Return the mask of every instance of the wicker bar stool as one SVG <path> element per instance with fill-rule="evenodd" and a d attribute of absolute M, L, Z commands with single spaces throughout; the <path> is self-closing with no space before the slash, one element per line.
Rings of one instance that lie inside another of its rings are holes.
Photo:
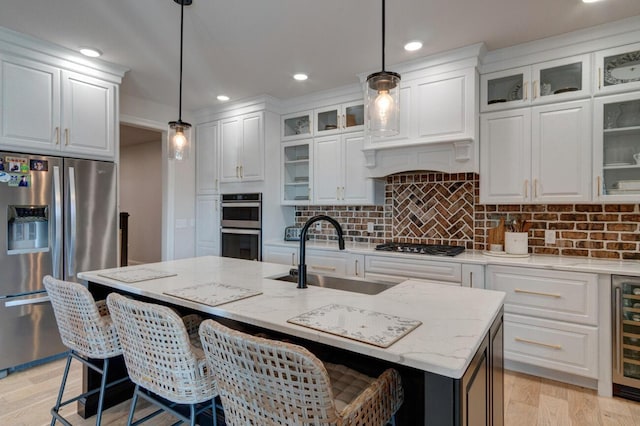
<path fill-rule="evenodd" d="M 52 417 L 51 426 L 58 421 L 68 426 L 71 424 L 59 414 L 59 410 L 68 404 L 99 392 L 99 398 L 96 419 L 96 426 L 101 424 L 105 389 L 127 380 L 127 377 L 106 384 L 110 358 L 121 355 L 122 351 L 115 328 L 111 320 L 105 301 L 96 302 L 90 292 L 81 284 L 59 280 L 49 276 L 45 276 L 43 282 L 51 301 L 62 342 L 69 350 L 66 364 L 55 406 L 51 410 Z M 63 402 L 62 399 L 72 359 L 75 359 L 102 375 L 100 388 L 79 395 Z M 89 362 L 88 358 L 103 359 L 102 369 Z"/>
<path fill-rule="evenodd" d="M 323 363 L 305 348 L 289 343 L 261 338 L 230 329 L 212 320 L 204 320 L 200 327 L 200 335 L 207 360 L 214 371 L 225 413 L 225 422 L 230 426 L 259 425 L 374 425 L 395 424 L 395 414 L 403 402 L 403 390 L 398 372 L 393 369 L 387 369 L 377 378 L 371 378 L 341 365 Z"/>
<path fill-rule="evenodd" d="M 195 426 L 197 416 L 211 407 L 214 426 L 217 424 L 215 398 L 218 394 L 211 371 L 206 362 L 203 351 L 192 343 L 188 327 L 192 330 L 191 337 L 197 337 L 197 333 L 193 333 L 199 324 L 193 320 L 194 315 L 182 318 L 168 307 L 136 301 L 112 292 L 107 298 L 107 304 L 112 315 L 122 345 L 125 362 L 129 376 L 136 386 L 132 401 L 127 425 L 137 425 L 146 421 L 163 411 L 167 411 L 181 420 Z M 157 405 L 162 408 L 147 416 L 133 422 L 138 396 Z M 178 404 L 189 405 L 190 415 L 186 417 L 175 409 Z M 168 405 L 158 397 L 171 402 Z"/>

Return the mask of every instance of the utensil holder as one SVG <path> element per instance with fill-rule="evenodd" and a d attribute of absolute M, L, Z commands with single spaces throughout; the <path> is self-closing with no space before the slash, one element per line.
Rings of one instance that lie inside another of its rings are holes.
<path fill-rule="evenodd" d="M 528 232 L 505 232 L 505 250 L 507 254 L 528 254 Z"/>

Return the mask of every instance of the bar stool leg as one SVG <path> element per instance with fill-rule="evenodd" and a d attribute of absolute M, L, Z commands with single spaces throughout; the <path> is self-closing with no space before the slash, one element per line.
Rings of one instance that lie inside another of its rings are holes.
<path fill-rule="evenodd" d="M 190 426 L 196 426 L 196 417 L 195 404 L 190 404 Z"/>
<path fill-rule="evenodd" d="M 217 413 L 216 409 L 215 398 L 213 398 L 212 401 L 212 412 L 213 422 L 213 426 L 217 426 Z"/>
<path fill-rule="evenodd" d="M 97 410 L 96 417 L 96 426 L 101 426 L 101 422 L 103 407 L 104 397 L 107 381 L 108 369 L 109 363 L 109 359 L 105 358 L 103 361 L 102 377 Z"/>
<path fill-rule="evenodd" d="M 138 398 L 139 386 L 139 385 L 136 384 L 131 404 L 130 411 L 127 423 L 127 426 L 129 426 L 133 423 L 133 418 Z"/>
<path fill-rule="evenodd" d="M 55 406 L 52 410 L 53 412 L 58 413 L 62 399 L 65 386 L 69 371 L 72 358 L 72 354 L 71 350 L 68 354 L 66 364 L 61 383 L 58 395 Z M 52 415 L 52 419 L 50 425 L 50 426 L 54 426 L 57 420 L 55 415 Z"/>

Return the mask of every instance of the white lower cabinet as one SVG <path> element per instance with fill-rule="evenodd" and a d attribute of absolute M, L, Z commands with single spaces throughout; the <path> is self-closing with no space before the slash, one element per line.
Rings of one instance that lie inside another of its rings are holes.
<path fill-rule="evenodd" d="M 504 318 L 504 355 L 506 359 L 591 378 L 598 378 L 598 328 L 596 327 L 505 313 Z"/>
<path fill-rule="evenodd" d="M 485 288 L 485 265 L 466 264 L 462 264 L 461 277 L 461 283 L 463 287 L 480 288 Z"/>
<path fill-rule="evenodd" d="M 264 248 L 262 257 L 264 262 L 288 265 L 293 266 L 298 266 L 298 249 L 293 247 L 286 247 L 269 245 L 265 245 Z"/>
<path fill-rule="evenodd" d="M 307 266 L 307 273 L 331 274 L 334 275 L 364 277 L 364 256 L 355 254 L 347 253 L 339 251 L 307 250 L 305 262 Z"/>
<path fill-rule="evenodd" d="M 590 378 L 598 378 L 598 283 L 596 274 L 546 270 L 520 267 L 494 266 L 489 265 L 487 269 L 487 288 L 506 292 L 504 324 L 505 330 L 504 345 L 505 359 L 522 363 Z"/>
<path fill-rule="evenodd" d="M 379 256 L 375 255 L 367 255 L 365 262 L 365 278 L 374 280 L 378 280 L 397 283 L 411 278 L 432 280 L 454 285 L 460 285 L 462 278 L 462 267 L 460 263 L 411 259 L 401 259 L 396 256 L 392 257 Z"/>
<path fill-rule="evenodd" d="M 213 196 L 198 196 L 196 202 L 196 256 L 205 256 L 209 255 L 220 256 L 220 195 Z"/>

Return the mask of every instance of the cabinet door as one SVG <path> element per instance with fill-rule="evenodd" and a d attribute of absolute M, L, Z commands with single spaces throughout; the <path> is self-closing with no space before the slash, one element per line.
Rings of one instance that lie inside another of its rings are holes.
<path fill-rule="evenodd" d="M 117 118 L 115 114 L 115 99 L 116 85 L 107 82 L 78 74 L 64 71 L 62 75 L 62 103 L 63 107 L 61 119 L 63 131 L 62 140 L 62 150 L 67 153 L 84 155 L 93 157 L 98 156 L 113 159 L 115 152 L 115 125 Z"/>
<path fill-rule="evenodd" d="M 198 196 L 196 203 L 196 256 L 211 255 L 220 256 L 220 196 Z"/>
<path fill-rule="evenodd" d="M 491 113 L 481 115 L 480 173 L 483 177 L 480 183 L 480 197 L 481 203 L 520 203 L 530 199 L 529 186 L 529 181 L 531 173 L 531 113 L 529 108 Z"/>
<path fill-rule="evenodd" d="M 29 150 L 36 152 L 50 151 L 58 149 L 60 125 L 60 73 L 58 69 L 26 60 L 8 57 L 0 57 L 0 144 L 24 150 Z"/>
<path fill-rule="evenodd" d="M 321 204 L 336 204 L 340 202 L 340 193 L 343 181 L 342 153 L 340 136 L 335 135 L 322 138 L 316 138 L 314 141 L 314 174 L 313 178 L 314 182 L 314 203 Z"/>
<path fill-rule="evenodd" d="M 312 152 L 313 140 L 307 140 L 305 141 L 295 141 L 283 143 L 281 155 L 282 160 L 281 179 L 281 204 L 286 205 L 308 205 L 311 200 L 311 185 L 313 174 Z"/>
<path fill-rule="evenodd" d="M 218 162 L 219 158 L 218 154 L 219 130 L 218 121 L 199 125 L 196 128 L 196 182 L 197 194 L 206 194 L 217 193 L 219 189 Z"/>
<path fill-rule="evenodd" d="M 357 133 L 343 136 L 344 186 L 341 189 L 341 199 L 348 204 L 371 204 L 373 201 L 373 180 L 366 177 L 366 173 L 365 156 L 362 150 L 364 146 L 364 138 L 363 133 Z"/>
<path fill-rule="evenodd" d="M 594 193 L 594 199 L 607 202 L 614 201 L 637 203 L 640 198 L 640 187 L 638 183 L 640 179 L 640 94 L 636 92 L 601 97 L 594 99 L 593 137 Z"/>
<path fill-rule="evenodd" d="M 240 176 L 243 181 L 255 181 L 264 180 L 264 139 L 263 112 L 258 113 L 249 114 L 242 117 L 242 139 L 240 159 Z"/>
<path fill-rule="evenodd" d="M 321 108 L 314 110 L 314 135 L 319 136 L 326 136 L 339 133 L 341 125 L 340 121 L 342 112 L 339 104 L 327 107 Z"/>
<path fill-rule="evenodd" d="M 584 100 L 543 106 L 532 108 L 532 201 L 542 203 L 567 202 L 578 202 L 591 201 L 591 100 Z"/>
<path fill-rule="evenodd" d="M 529 105 L 530 101 L 529 90 L 529 84 L 531 80 L 531 71 L 529 67 L 513 69 L 486 74 L 481 76 L 481 84 L 480 91 L 481 99 L 480 108 L 482 112 L 488 111 L 492 111 Z"/>
<path fill-rule="evenodd" d="M 343 132 L 364 131 L 364 102 L 360 100 L 352 102 L 343 104 L 342 108 L 341 127 Z"/>
<path fill-rule="evenodd" d="M 591 72 L 590 55 L 586 54 L 532 65 L 532 104 L 547 102 L 563 101 L 585 97 L 590 95 L 591 91 L 590 78 Z"/>
<path fill-rule="evenodd" d="M 618 92 L 636 90 L 640 89 L 640 68 L 637 64 L 640 57 L 640 43 L 637 43 L 616 48 L 600 51 L 595 53 L 595 63 L 596 73 L 594 93 L 599 94 L 613 93 Z"/>
<path fill-rule="evenodd" d="M 475 125 L 474 94 L 475 90 L 474 79 L 475 70 L 471 69 L 462 74 L 458 71 L 434 76 L 420 80 L 415 85 L 414 108 L 419 113 L 415 115 L 415 136 L 426 142 L 436 142 L 444 140 L 474 139 Z"/>
<path fill-rule="evenodd" d="M 240 180 L 239 159 L 239 155 L 242 133 L 240 118 L 235 116 L 234 118 L 222 120 L 220 124 L 221 128 L 221 141 L 220 145 L 221 155 L 221 171 L 220 182 L 234 182 Z"/>
<path fill-rule="evenodd" d="M 304 112 L 295 113 L 282 116 L 281 121 L 281 137 L 282 141 L 292 140 L 296 139 L 307 138 L 311 136 L 313 130 L 312 121 L 313 111 L 302 111 Z"/>

